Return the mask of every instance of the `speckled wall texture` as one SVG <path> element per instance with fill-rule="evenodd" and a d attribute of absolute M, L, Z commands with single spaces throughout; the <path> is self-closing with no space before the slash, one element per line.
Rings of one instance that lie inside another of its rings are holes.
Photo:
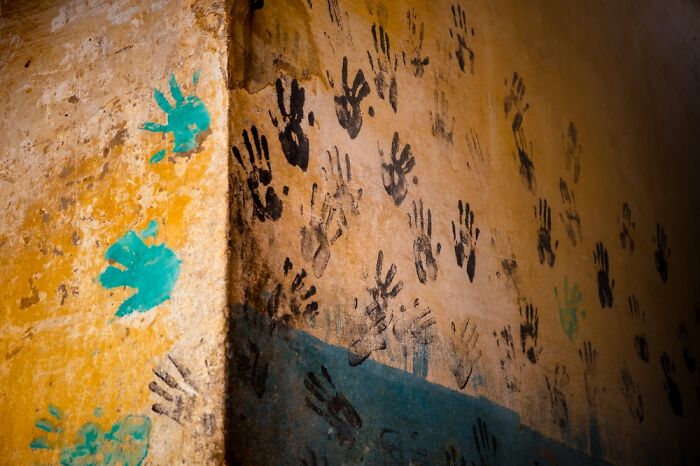
<path fill-rule="evenodd" d="M 700 403 L 700 247 L 700 187 L 694 179 L 700 168 L 700 5 L 689 0 L 626 2 L 312 0 L 0 1 L 0 278 L 0 464 L 129 465 L 341 465 L 480 465 L 697 464 Z"/>

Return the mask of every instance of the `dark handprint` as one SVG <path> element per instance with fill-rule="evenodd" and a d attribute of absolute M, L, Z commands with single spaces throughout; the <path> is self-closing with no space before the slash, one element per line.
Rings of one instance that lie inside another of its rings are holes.
<path fill-rule="evenodd" d="M 528 189 L 534 192 L 536 186 L 536 182 L 534 170 L 534 164 L 528 152 L 528 146 L 522 126 L 524 114 L 529 108 L 529 103 L 524 102 L 525 86 L 521 76 L 514 72 L 509 89 L 509 93 L 504 100 L 504 111 L 507 119 L 513 111 L 513 116 L 511 127 L 513 133 L 519 160 L 520 168 L 519 172 L 527 184 Z M 532 144 L 530 144 L 530 152 L 532 152 Z M 508 83 L 506 79 L 506 87 Z"/>
<path fill-rule="evenodd" d="M 377 67 L 375 68 L 373 56 L 368 49 L 367 53 L 370 65 L 374 75 L 375 88 L 380 99 L 384 100 L 387 88 L 389 101 L 394 112 L 397 113 L 397 88 L 396 73 L 398 62 L 396 54 L 393 57 L 393 70 L 392 67 L 392 57 L 389 37 L 380 23 L 378 32 L 375 24 L 373 24 L 371 30 L 372 31 Z M 390 79 L 386 76 L 391 73 Z"/>
<path fill-rule="evenodd" d="M 326 193 L 319 213 L 317 213 L 319 192 L 318 185 L 313 182 L 310 209 L 310 219 L 309 226 L 305 226 L 301 229 L 300 242 L 301 251 L 304 258 L 307 262 L 311 262 L 314 274 L 317 278 L 321 277 L 327 265 L 330 258 L 330 247 L 342 234 L 342 230 L 339 226 L 335 231 L 331 237 L 329 233 L 336 210 L 332 205 L 331 195 Z"/>
<path fill-rule="evenodd" d="M 677 335 L 680 342 L 683 355 L 684 361 L 689 372 L 694 373 L 696 369 L 697 365 L 697 359 L 691 353 L 690 346 L 690 342 L 689 338 L 688 331 L 684 323 L 679 323 Z"/>
<path fill-rule="evenodd" d="M 644 407 L 639 385 L 634 381 L 627 366 L 623 365 L 621 372 L 621 391 L 627 403 L 629 412 L 638 423 L 642 422 L 644 418 Z"/>
<path fill-rule="evenodd" d="M 429 278 L 432 281 L 436 280 L 438 270 L 437 261 L 441 248 L 440 243 L 437 243 L 435 256 L 433 255 L 432 238 L 432 220 L 430 208 L 427 211 L 427 230 L 424 219 L 423 199 L 419 199 L 419 209 L 413 200 L 413 217 L 409 212 L 408 216 L 409 222 L 409 227 L 413 230 L 415 238 L 413 243 L 414 259 L 417 275 L 420 283 L 425 284 Z"/>
<path fill-rule="evenodd" d="M 457 236 L 457 229 L 453 220 L 452 223 L 452 228 L 455 252 L 457 264 L 461 269 L 466 263 L 466 270 L 470 282 L 473 282 L 475 273 L 476 259 L 475 250 L 480 231 L 478 227 L 474 229 L 474 212 L 470 208 L 469 203 L 464 203 L 460 200 L 458 201 L 459 219 L 459 236 Z"/>
<path fill-rule="evenodd" d="M 569 377 L 566 370 L 566 366 L 557 363 L 555 369 L 554 375 L 551 381 L 548 376 L 545 376 L 546 383 L 550 396 L 552 415 L 554 421 L 562 432 L 568 431 L 569 421 L 568 405 L 564 392 L 569 381 Z"/>
<path fill-rule="evenodd" d="M 277 220 L 281 217 L 282 209 L 282 202 L 271 185 L 272 175 L 267 140 L 265 135 L 259 136 L 257 129 L 253 124 L 251 131 L 256 152 L 254 152 L 246 129 L 242 132 L 244 143 L 249 155 L 249 168 L 245 164 L 237 145 L 232 148 L 233 155 L 247 174 L 247 182 L 253 201 L 253 214 L 262 223 L 266 219 Z M 266 187 L 266 191 L 263 202 L 260 190 Z"/>
<path fill-rule="evenodd" d="M 552 229 L 551 218 L 551 208 L 545 199 L 539 199 L 539 208 L 535 207 L 535 216 L 539 219 L 538 238 L 538 242 L 537 246 L 539 261 L 542 264 L 547 263 L 550 267 L 554 265 L 555 259 L 555 255 L 554 251 L 558 246 L 558 240 L 554 242 L 554 250 L 552 248 L 552 238 L 551 233 Z"/>
<path fill-rule="evenodd" d="M 311 449 L 307 447 L 306 449 L 308 454 L 308 458 L 300 458 L 300 466 L 327 466 L 329 465 L 327 457 L 323 456 L 317 456 L 315 452 Z"/>
<path fill-rule="evenodd" d="M 157 380 L 149 382 L 149 390 L 162 398 L 165 403 L 154 403 L 151 408 L 155 412 L 169 417 L 179 424 L 188 419 L 191 415 L 195 399 L 198 395 L 197 387 L 190 377 L 191 373 L 183 364 L 168 354 L 168 358 L 179 374 L 184 383 L 179 383 L 176 378 L 167 371 L 157 366 L 153 369 L 153 373 L 172 390 L 172 392 L 158 384 Z"/>
<path fill-rule="evenodd" d="M 490 434 L 489 433 L 486 422 L 482 421 L 480 417 L 477 418 L 477 423 L 473 424 L 472 429 L 473 437 L 477 455 L 476 461 L 470 462 L 474 466 L 495 466 L 497 463 L 496 455 L 498 450 L 498 445 L 495 436 Z"/>
<path fill-rule="evenodd" d="M 313 285 L 307 287 L 305 281 L 307 274 L 304 268 L 301 268 L 299 272 L 293 275 L 293 279 L 290 273 L 294 265 L 289 258 L 286 257 L 283 268 L 285 277 L 291 278 L 291 283 L 286 284 L 278 283 L 273 290 L 267 303 L 267 307 L 268 315 L 274 320 L 281 320 L 289 325 L 294 319 L 304 319 L 313 322 L 318 314 L 318 304 L 315 300 L 316 291 L 316 287 Z"/>
<path fill-rule="evenodd" d="M 347 131 L 350 138 L 353 139 L 358 135 L 362 126 L 362 114 L 360 106 L 362 101 L 370 92 L 370 88 L 364 76 L 362 68 L 357 70 L 351 87 L 348 86 L 348 62 L 347 57 L 343 57 L 342 74 L 341 73 L 342 84 L 342 94 L 334 96 L 335 108 L 339 124 Z M 334 88 L 334 83 L 327 71 L 330 86 Z"/>
<path fill-rule="evenodd" d="M 619 235 L 622 248 L 625 249 L 629 246 L 631 254 L 634 250 L 634 240 L 632 234 L 634 231 L 636 225 L 632 217 L 631 210 L 629 205 L 626 201 L 623 205 L 622 217 L 618 217 L 618 222 L 620 226 L 620 231 Z"/>
<path fill-rule="evenodd" d="M 340 446 L 353 447 L 355 440 L 355 432 L 362 427 L 362 421 L 358 413 L 344 395 L 337 390 L 326 367 L 321 365 L 322 378 L 317 377 L 315 373 L 308 372 L 303 384 L 313 397 L 306 396 L 306 405 L 328 423 L 337 435 Z"/>
<path fill-rule="evenodd" d="M 284 128 L 279 131 L 279 138 L 284 155 L 290 165 L 300 167 L 303 171 L 307 170 L 309 158 L 309 141 L 301 126 L 304 116 L 305 91 L 303 87 L 300 87 L 296 79 L 292 79 L 289 103 L 289 112 L 287 112 L 284 95 L 284 87 L 281 79 L 279 77 L 276 82 L 277 103 L 282 119 L 285 124 Z M 270 111 L 269 115 L 274 126 L 279 129 L 279 121 Z M 309 112 L 308 117 L 308 124 L 313 127 L 314 119 L 313 112 Z"/>
<path fill-rule="evenodd" d="M 422 57 L 422 50 L 424 38 L 424 25 L 421 21 L 419 28 L 417 25 L 417 17 L 414 9 L 412 9 L 407 11 L 407 15 L 409 35 L 412 51 L 412 55 L 410 62 L 414 69 L 413 73 L 415 77 L 421 78 L 424 73 L 424 68 L 428 65 L 430 60 L 429 57 Z"/>
<path fill-rule="evenodd" d="M 661 363 L 664 376 L 664 381 L 663 385 L 668 394 L 668 399 L 674 414 L 681 417 L 683 416 L 683 405 L 679 387 L 675 380 L 675 366 L 666 352 L 664 352 L 661 357 Z"/>
<path fill-rule="evenodd" d="M 262 398 L 265 392 L 269 368 L 269 364 L 265 354 L 274 330 L 274 324 L 262 314 L 248 305 L 243 307 L 244 319 L 248 336 L 247 341 L 237 341 L 228 357 L 233 359 L 237 377 L 248 381 L 258 398 Z"/>
<path fill-rule="evenodd" d="M 613 302 L 613 291 L 615 283 L 614 278 L 611 282 L 609 274 L 609 266 L 608 253 L 602 242 L 597 242 L 594 254 L 594 262 L 598 268 L 597 277 L 599 296 L 600 303 L 602 308 L 608 307 L 612 308 Z"/>
<path fill-rule="evenodd" d="M 584 341 L 582 349 L 579 349 L 579 356 L 584 366 L 584 380 L 586 392 L 586 396 L 589 406 L 594 406 L 597 393 L 597 389 L 595 379 L 597 372 L 598 353 L 592 346 L 591 341 Z"/>
<path fill-rule="evenodd" d="M 634 335 L 634 343 L 635 351 L 641 360 L 648 363 L 650 361 L 649 350 L 648 344 L 645 335 L 641 334 Z"/>
<path fill-rule="evenodd" d="M 430 329 L 436 322 L 429 308 L 420 309 L 419 299 L 415 299 L 412 312 L 407 311 L 405 307 L 401 306 L 400 312 L 392 327 L 392 332 L 396 339 L 408 345 L 427 345 L 432 344 L 435 340 L 435 335 L 430 333 Z"/>
<path fill-rule="evenodd" d="M 645 323 L 645 312 L 641 310 L 639 304 L 638 300 L 635 295 L 630 295 L 628 298 L 628 303 L 630 316 Z"/>
<path fill-rule="evenodd" d="M 566 166 L 567 170 L 571 170 L 572 172 L 574 183 L 578 182 L 580 176 L 581 162 L 581 156 L 582 148 L 578 141 L 578 132 L 573 122 L 570 122 L 568 128 L 565 151 L 566 155 Z"/>
<path fill-rule="evenodd" d="M 515 362 L 516 351 L 512 334 L 511 325 L 506 325 L 498 333 L 494 330 L 493 335 L 496 341 L 498 347 L 502 352 L 502 356 L 499 361 L 502 374 L 507 388 L 513 392 L 519 392 L 521 384 L 515 372 L 516 367 Z"/>
<path fill-rule="evenodd" d="M 468 45 L 467 40 L 471 34 L 471 38 L 475 36 L 474 28 L 467 28 L 466 13 L 458 3 L 457 7 L 453 4 L 451 8 L 453 18 L 454 32 L 452 27 L 449 27 L 450 37 L 456 38 L 457 43 L 455 53 L 461 71 L 465 70 L 466 59 L 468 54 L 470 72 L 473 76 L 474 72 L 475 53 L 472 48 Z"/>
<path fill-rule="evenodd" d="M 444 91 L 436 89 L 434 92 L 435 108 L 435 112 L 430 111 L 430 117 L 433 122 L 432 129 L 433 136 L 439 137 L 453 145 L 453 143 L 455 120 L 454 115 L 450 124 L 450 117 L 448 113 L 448 102 Z"/>
<path fill-rule="evenodd" d="M 581 221 L 577 210 L 573 191 L 569 189 L 567 184 L 564 180 L 560 178 L 560 192 L 565 209 L 564 213 L 559 214 L 561 220 L 565 227 L 567 234 L 570 239 L 573 246 L 576 246 L 582 237 L 582 231 Z"/>
<path fill-rule="evenodd" d="M 473 371 L 474 366 L 480 358 L 482 353 L 480 349 L 476 351 L 476 346 L 479 336 L 475 324 L 470 325 L 470 321 L 468 318 L 463 324 L 457 325 L 453 322 L 451 324 L 452 331 L 450 335 L 449 345 L 449 358 L 450 368 L 460 390 L 465 388 Z"/>
<path fill-rule="evenodd" d="M 525 307 L 525 311 L 524 316 L 522 306 L 519 310 L 521 318 L 525 318 L 520 322 L 520 338 L 522 351 L 527 357 L 532 364 L 535 364 L 541 352 L 541 348 L 537 346 L 539 323 L 538 310 L 531 304 L 527 304 Z"/>
<path fill-rule="evenodd" d="M 668 259 L 670 258 L 671 250 L 667 246 L 667 237 L 664 228 L 657 222 L 657 230 L 655 238 L 656 246 L 656 250 L 654 251 L 654 255 L 656 268 L 660 275 L 664 283 L 666 283 L 668 276 Z"/>
<path fill-rule="evenodd" d="M 415 159 L 412 154 L 410 144 L 405 144 L 402 150 L 399 153 L 399 137 L 398 132 L 395 132 L 393 137 L 391 151 L 391 161 L 387 164 L 383 159 L 384 154 L 383 150 L 379 149 L 379 153 L 382 158 L 382 179 L 385 190 L 392 198 L 396 206 L 400 205 L 406 196 L 408 187 L 407 186 L 406 175 L 411 172 L 415 164 Z"/>
<path fill-rule="evenodd" d="M 463 455 L 462 456 L 452 444 L 444 451 L 445 459 L 444 466 L 467 466 L 466 461 Z"/>

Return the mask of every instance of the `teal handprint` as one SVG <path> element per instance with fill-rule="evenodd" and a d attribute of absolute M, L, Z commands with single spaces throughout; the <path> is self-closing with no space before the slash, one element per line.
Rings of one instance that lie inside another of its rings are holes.
<path fill-rule="evenodd" d="M 121 317 L 128 315 L 135 311 L 144 312 L 169 299 L 172 290 L 179 276 L 181 260 L 168 248 L 163 244 L 146 245 L 143 240 L 157 236 L 157 221 L 151 221 L 148 226 L 140 235 L 132 230 L 128 232 L 107 250 L 104 257 L 111 263 L 121 264 L 122 268 L 110 265 L 103 271 L 99 278 L 101 284 L 106 288 L 112 288 L 126 286 L 137 289 L 137 292 L 121 304 L 115 315 Z"/>
<path fill-rule="evenodd" d="M 554 290 L 558 305 L 561 324 L 568 338 L 573 342 L 578 330 L 578 316 L 585 317 L 585 310 L 579 308 L 582 301 L 582 295 L 578 288 L 578 285 L 574 282 L 570 289 L 566 275 L 564 279 L 562 302 L 560 302 L 558 289 L 555 286 Z"/>
<path fill-rule="evenodd" d="M 143 129 L 154 132 L 172 133 L 174 138 L 174 152 L 179 153 L 189 152 L 198 146 L 198 136 L 209 129 L 211 121 L 207 108 L 200 98 L 195 95 L 184 96 L 174 74 L 169 79 L 170 92 L 175 102 L 174 106 L 159 89 L 154 90 L 154 98 L 159 106 L 167 115 L 167 124 L 147 122 L 143 125 Z M 151 163 L 157 162 L 163 158 L 165 151 L 161 149 L 150 159 Z M 198 75 L 196 72 L 193 81 L 196 85 L 198 79 Z"/>
<path fill-rule="evenodd" d="M 56 442 L 56 438 L 61 436 L 63 432 L 61 425 L 63 414 L 59 408 L 49 403 L 48 410 L 51 418 L 40 418 L 35 421 L 35 426 L 39 429 L 47 433 L 34 438 L 30 443 L 30 448 L 35 449 L 51 449 L 55 447 Z M 48 438 L 51 434 L 52 439 Z"/>

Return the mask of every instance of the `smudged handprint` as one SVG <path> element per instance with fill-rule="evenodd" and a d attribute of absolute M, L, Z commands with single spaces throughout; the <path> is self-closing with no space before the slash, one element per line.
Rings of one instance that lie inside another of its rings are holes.
<path fill-rule="evenodd" d="M 211 123 L 210 116 L 204 103 L 196 95 L 184 96 L 174 74 L 169 79 L 170 92 L 175 104 L 171 104 L 167 97 L 158 89 L 154 90 L 154 98 L 159 107 L 167 114 L 167 124 L 148 122 L 144 123 L 142 128 L 147 131 L 173 134 L 174 142 L 173 152 L 184 153 L 192 151 L 201 145 L 202 140 L 206 135 Z M 150 162 L 155 163 L 161 160 L 165 155 L 165 151 L 159 151 L 151 158 Z M 195 74 L 194 84 L 197 84 L 197 74 Z"/>
<path fill-rule="evenodd" d="M 593 347 L 590 341 L 584 341 L 582 348 L 578 350 L 580 359 L 584 366 L 584 381 L 587 401 L 590 406 L 594 406 L 597 393 L 597 388 L 595 379 L 597 374 L 597 369 L 598 353 Z"/>
<path fill-rule="evenodd" d="M 285 281 L 277 283 L 273 290 L 267 303 L 267 310 L 270 317 L 275 320 L 280 320 L 288 325 L 300 319 L 313 323 L 318 313 L 318 304 L 315 297 L 316 293 L 316 289 L 315 285 L 307 286 L 305 280 L 307 277 L 307 271 L 302 267 L 296 274 L 292 275 L 293 264 L 288 257 L 285 260 L 283 268 Z"/>
<path fill-rule="evenodd" d="M 570 341 L 573 341 L 577 334 L 579 325 L 578 321 L 579 315 L 583 318 L 586 314 L 585 310 L 580 308 L 582 301 L 582 295 L 578 288 L 578 284 L 574 282 L 569 288 L 568 276 L 565 276 L 562 292 L 561 301 L 559 291 L 556 286 L 554 290 L 557 301 L 559 312 L 561 325 Z"/>
<path fill-rule="evenodd" d="M 341 95 L 334 95 L 334 100 L 337 119 L 342 128 L 346 129 L 349 136 L 352 139 L 356 138 L 360 131 L 362 126 L 362 112 L 360 106 L 363 99 L 369 95 L 370 91 L 370 87 L 364 76 L 362 68 L 356 72 L 351 88 L 348 84 L 348 61 L 347 57 L 343 57 L 342 71 L 341 76 Z M 327 76 L 332 89 L 335 84 L 327 70 Z M 373 109 L 369 106 L 369 115 L 373 116 Z"/>
<path fill-rule="evenodd" d="M 600 303 L 602 308 L 608 307 L 612 308 L 613 302 L 613 297 L 612 290 L 614 289 L 615 281 L 610 279 L 608 253 L 602 242 L 597 242 L 594 254 L 594 262 L 598 268 L 597 279 Z"/>
<path fill-rule="evenodd" d="M 361 200 L 363 191 L 362 188 L 356 188 L 353 181 L 350 158 L 346 152 L 341 160 L 338 147 L 334 145 L 335 155 L 335 159 L 330 151 L 326 151 L 328 159 L 327 169 L 325 166 L 321 168 L 326 182 L 331 188 L 331 200 L 332 206 L 337 212 L 336 222 L 339 228 L 344 231 L 348 228 L 347 213 L 354 215 L 359 214 L 359 204 Z"/>
<path fill-rule="evenodd" d="M 281 217 L 282 211 L 282 202 L 271 183 L 272 177 L 268 145 L 265 135 L 259 135 L 257 129 L 254 124 L 251 128 L 251 133 L 255 147 L 254 153 L 247 130 L 243 129 L 242 136 L 248 153 L 249 167 L 245 163 L 237 146 L 233 146 L 232 153 L 247 175 L 247 184 L 253 200 L 253 214 L 259 221 L 263 222 L 267 219 L 275 221 Z M 261 192 L 265 187 L 264 204 Z"/>
<path fill-rule="evenodd" d="M 454 32 L 452 27 L 449 28 L 450 37 L 457 39 L 455 54 L 461 71 L 464 72 L 467 58 L 468 58 L 470 74 L 474 75 L 475 54 L 472 47 L 467 42 L 474 38 L 475 32 L 473 27 L 468 28 L 466 18 L 466 13 L 462 8 L 460 4 L 455 5 L 453 4 L 451 8 L 453 20 Z"/>
<path fill-rule="evenodd" d="M 534 164 L 531 158 L 532 148 L 531 142 L 528 149 L 528 143 L 522 126 L 525 112 L 529 109 L 529 103 L 524 102 L 525 90 L 526 90 L 523 78 L 515 71 L 509 86 L 507 79 L 505 84 L 509 87 L 509 93 L 504 99 L 504 111 L 506 118 L 509 118 L 512 112 L 513 116 L 511 124 L 511 129 L 513 133 L 520 165 L 519 173 L 526 183 L 529 190 L 534 192 L 536 188 L 536 182 L 534 168 Z"/>
<path fill-rule="evenodd" d="M 668 395 L 668 400 L 673 412 L 676 416 L 683 417 L 684 414 L 683 409 L 683 404 L 679 387 L 675 380 L 675 366 L 667 352 L 664 352 L 660 357 L 664 378 L 663 386 Z"/>
<path fill-rule="evenodd" d="M 449 365 L 456 382 L 460 390 L 465 388 L 473 371 L 475 365 L 480 358 L 482 353 L 480 349 L 476 349 L 476 345 L 480 334 L 476 330 L 476 324 L 470 323 L 470 319 L 465 319 L 467 320 L 460 324 L 451 323 L 451 332 L 449 336 Z"/>
<path fill-rule="evenodd" d="M 399 135 L 396 131 L 393 137 L 391 151 L 391 159 L 389 163 L 383 161 L 384 151 L 379 148 L 379 154 L 382 159 L 382 179 L 385 190 L 392 198 L 396 206 L 400 205 L 406 196 L 408 187 L 406 179 L 406 175 L 411 172 L 415 164 L 415 159 L 412 154 L 410 144 L 405 144 L 402 150 L 399 153 Z"/>
<path fill-rule="evenodd" d="M 582 230 L 581 221 L 576 206 L 574 192 L 568 188 L 568 184 L 560 177 L 560 191 L 563 204 L 565 208 L 564 212 L 559 214 L 561 220 L 565 227 L 568 236 L 573 246 L 576 246 L 582 239 Z"/>
<path fill-rule="evenodd" d="M 375 76 L 374 81 L 377 94 L 381 100 L 385 100 L 388 87 L 388 99 L 395 114 L 397 111 L 397 97 L 398 91 L 397 87 L 396 73 L 398 62 L 396 54 L 392 55 L 390 45 L 389 35 L 384 29 L 383 25 L 379 25 L 378 31 L 375 23 L 371 27 L 376 58 L 376 69 L 375 66 L 375 60 L 368 49 L 367 54 L 371 68 Z"/>
<path fill-rule="evenodd" d="M 472 429 L 473 439 L 476 450 L 476 459 L 470 463 L 474 466 L 494 466 L 498 464 L 497 458 L 498 444 L 495 436 L 489 433 L 487 423 L 477 416 L 477 422 L 472 425 Z"/>
<path fill-rule="evenodd" d="M 285 92 L 282 80 L 278 78 L 275 83 L 276 87 L 277 101 L 278 107 L 285 127 L 279 131 L 279 138 L 284 156 L 290 165 L 300 167 L 303 171 L 307 170 L 309 159 L 309 141 L 301 126 L 303 122 L 304 118 L 305 88 L 299 86 L 297 79 L 293 79 L 291 85 L 289 101 L 289 111 L 286 110 L 285 97 Z M 279 121 L 269 110 L 269 114 L 273 125 L 279 129 Z M 314 121 L 314 116 L 313 112 L 308 112 L 308 124 L 313 127 Z"/>
<path fill-rule="evenodd" d="M 544 264 L 546 262 L 551 268 L 554 264 L 555 260 L 555 255 L 554 251 L 558 248 L 558 240 L 554 242 L 554 250 L 552 247 L 552 239 L 551 208 L 548 204 L 546 199 L 541 198 L 539 201 L 539 208 L 535 207 L 535 215 L 539 221 L 537 250 L 540 264 Z"/>
<path fill-rule="evenodd" d="M 121 304 L 115 314 L 119 318 L 135 312 L 145 312 L 171 298 L 170 294 L 179 276 L 181 262 L 174 252 L 163 244 L 145 244 L 144 240 L 157 235 L 158 229 L 157 223 L 154 219 L 140 235 L 134 231 L 129 231 L 106 251 L 105 258 L 112 264 L 116 264 L 120 266 L 109 265 L 99 277 L 101 285 L 108 289 L 119 287 L 127 287 L 134 288 L 138 291 Z"/>
<path fill-rule="evenodd" d="M 421 20 L 419 27 L 415 9 L 411 9 L 407 11 L 407 16 L 409 35 L 409 39 L 412 51 L 410 62 L 413 67 L 413 72 L 414 76 L 419 78 L 423 76 L 425 67 L 429 64 L 430 58 L 422 56 L 422 52 L 424 37 L 424 24 Z"/>
<path fill-rule="evenodd" d="M 331 246 L 342 234 L 342 228 L 336 228 L 331 237 L 329 229 L 332 227 L 333 220 L 336 210 L 332 205 L 330 193 L 326 193 L 319 213 L 317 213 L 319 202 L 318 197 L 320 197 L 319 190 L 317 183 L 313 183 L 310 207 L 310 221 L 309 226 L 305 226 L 301 229 L 300 242 L 302 255 L 307 262 L 311 262 L 314 274 L 318 279 L 322 276 L 330 258 L 331 250 Z"/>
<path fill-rule="evenodd" d="M 628 246 L 631 254 L 634 250 L 634 242 L 633 233 L 636 225 L 632 217 L 631 209 L 628 203 L 624 201 L 623 205 L 622 216 L 618 218 L 618 223 L 620 226 L 619 236 L 622 248 L 627 250 Z"/>
<path fill-rule="evenodd" d="M 537 343 L 538 338 L 539 322 L 538 309 L 531 304 L 526 304 L 524 314 L 522 306 L 519 310 L 522 319 L 520 323 L 520 335 L 521 349 L 531 363 L 535 364 L 542 350 Z"/>
<path fill-rule="evenodd" d="M 654 252 L 655 264 L 656 268 L 664 283 L 666 283 L 668 276 L 668 259 L 670 258 L 671 250 L 667 246 L 667 237 L 664 229 L 658 222 L 656 226 L 657 231 L 654 240 L 656 244 L 656 248 Z"/>
<path fill-rule="evenodd" d="M 644 416 L 644 407 L 639 384 L 635 382 L 626 364 L 624 364 L 620 371 L 621 383 L 621 390 L 627 404 L 628 409 L 633 418 L 639 423 L 643 422 Z"/>
<path fill-rule="evenodd" d="M 425 221 L 423 203 L 422 199 L 419 199 L 419 209 L 413 200 L 413 216 L 408 213 L 409 225 L 413 232 L 415 237 L 413 245 L 414 259 L 418 280 L 423 284 L 427 283 L 428 278 L 432 281 L 436 280 L 438 271 L 437 258 L 440 253 L 441 247 L 440 243 L 437 243 L 435 256 L 433 255 L 432 236 L 432 218 L 430 209 L 427 210 L 427 229 Z"/>
<path fill-rule="evenodd" d="M 578 182 L 580 177 L 581 163 L 581 156 L 582 148 L 578 140 L 578 132 L 574 123 L 570 121 L 568 128 L 565 146 L 566 162 L 566 169 L 572 172 L 574 184 Z"/>
<path fill-rule="evenodd" d="M 520 392 L 521 383 L 515 372 L 516 369 L 515 360 L 516 353 L 512 331 L 510 325 L 505 325 L 498 333 L 494 330 L 493 335 L 496 341 L 498 347 L 502 352 L 502 357 L 499 362 L 501 371 L 506 385 L 507 389 L 513 392 Z"/>
<path fill-rule="evenodd" d="M 448 112 L 448 102 L 445 96 L 445 92 L 437 89 L 434 92 L 435 112 L 431 111 L 429 113 L 430 117 L 433 122 L 432 127 L 432 132 L 433 136 L 438 137 L 451 144 L 453 144 L 454 129 L 455 123 L 455 119 L 453 116 L 451 122 Z"/>
<path fill-rule="evenodd" d="M 551 405 L 552 419 L 559 428 L 562 433 L 567 432 L 569 425 L 569 414 L 567 400 L 564 392 L 569 382 L 569 377 L 566 370 L 566 366 L 557 363 L 552 378 L 545 376 L 546 383 L 549 393 Z"/>
<path fill-rule="evenodd" d="M 452 223 L 452 229 L 456 259 L 458 267 L 463 268 L 466 264 L 466 271 L 470 282 L 473 282 L 475 274 L 476 259 L 475 250 L 480 231 L 478 227 L 475 228 L 475 217 L 474 212 L 470 207 L 469 203 L 463 203 L 461 199 L 458 201 L 459 219 L 459 235 L 457 235 L 457 229 L 453 220 Z"/>

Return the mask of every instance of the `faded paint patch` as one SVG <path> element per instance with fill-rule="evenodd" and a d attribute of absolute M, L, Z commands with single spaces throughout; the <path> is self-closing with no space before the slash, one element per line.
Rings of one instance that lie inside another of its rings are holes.
<path fill-rule="evenodd" d="M 557 300 L 561 325 L 569 340 L 573 341 L 577 334 L 579 326 L 579 316 L 584 319 L 586 311 L 580 308 L 583 299 L 582 294 L 579 290 L 575 281 L 569 289 L 568 278 L 566 275 L 564 279 L 561 301 L 557 287 L 554 288 L 555 295 Z"/>

